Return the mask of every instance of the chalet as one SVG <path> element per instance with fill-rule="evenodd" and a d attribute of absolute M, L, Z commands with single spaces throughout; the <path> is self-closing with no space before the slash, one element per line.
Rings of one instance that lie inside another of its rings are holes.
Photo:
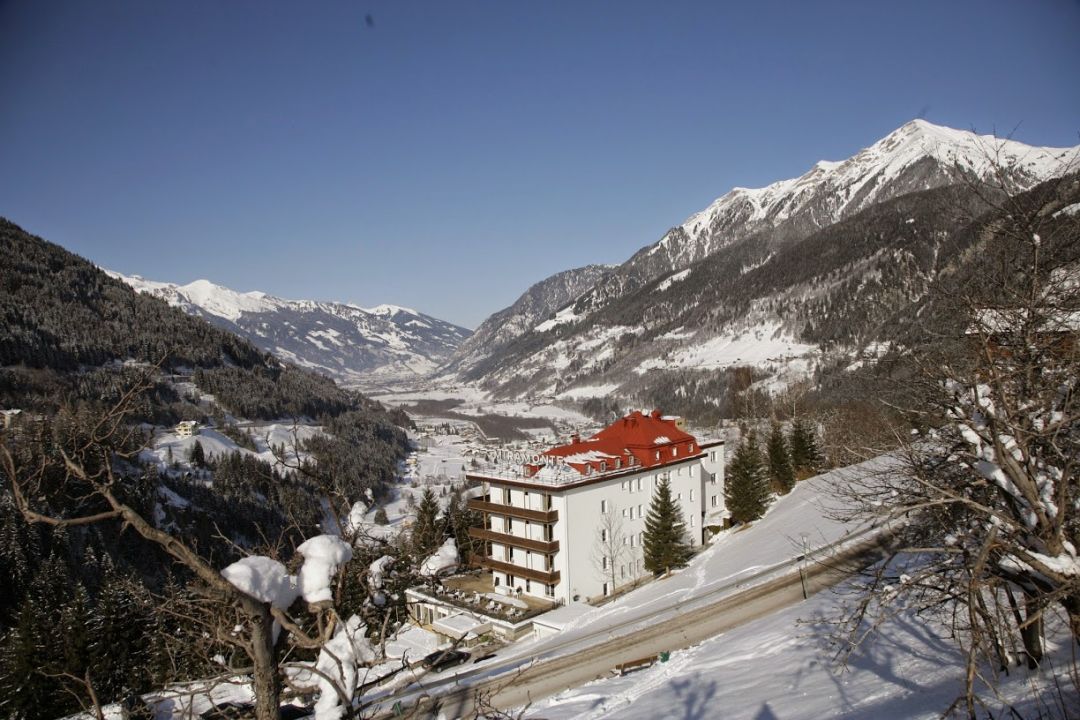
<path fill-rule="evenodd" d="M 679 503 L 691 543 L 701 545 L 708 528 L 723 525 L 727 515 L 723 495 L 724 456 L 722 440 L 703 442 L 679 427 L 679 421 L 655 411 L 650 414 L 634 412 L 588 438 L 573 437 L 570 442 L 527 457 L 508 455 L 497 459 L 494 466 L 469 472 L 466 478 L 482 484 L 484 494 L 468 501 L 468 507 L 481 513 L 482 523 L 470 529 L 470 536 L 481 541 L 484 550 L 471 558 L 471 563 L 491 571 L 495 587 L 515 593 L 565 603 L 603 596 L 648 574 L 643 565 L 642 540 L 652 495 L 661 479 L 669 480 L 672 495 Z M 623 548 L 614 559 L 614 585 L 602 545 L 610 532 Z"/>
<path fill-rule="evenodd" d="M 199 434 L 199 424 L 195 421 L 188 420 L 186 421 L 182 421 L 176 425 L 175 430 L 178 437 L 184 438 Z"/>

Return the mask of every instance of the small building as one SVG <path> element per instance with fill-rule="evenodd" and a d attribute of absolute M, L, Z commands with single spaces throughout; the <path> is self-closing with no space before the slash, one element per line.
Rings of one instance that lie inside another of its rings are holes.
<path fill-rule="evenodd" d="M 468 507 L 481 513 L 482 523 L 470 529 L 470 536 L 482 542 L 483 551 L 470 558 L 471 563 L 491 571 L 495 585 L 510 588 L 513 592 L 566 604 L 605 596 L 646 576 L 642 546 L 645 521 L 655 489 L 662 479 L 668 480 L 673 498 L 679 503 L 691 545 L 700 546 L 708 536 L 709 529 L 723 525 L 728 516 L 723 495 L 724 451 L 722 439 L 703 442 L 681 429 L 676 418 L 664 417 L 658 410 L 648 414 L 634 412 L 588 438 L 573 437 L 570 442 L 530 456 L 511 452 L 497 456 L 492 466 L 467 473 L 467 480 L 483 484 L 483 496 L 468 500 Z M 622 547 L 616 552 L 602 550 L 597 546 L 613 540 Z M 612 555 L 611 566 L 601 555 Z"/>
<path fill-rule="evenodd" d="M 22 413 L 22 409 L 5 409 L 0 411 L 0 416 L 2 416 L 2 420 L 0 420 L 0 427 L 8 429 L 18 416 Z"/>
<path fill-rule="evenodd" d="M 182 438 L 194 436 L 199 434 L 199 425 L 196 421 L 186 420 L 187 421 L 182 421 L 176 425 L 175 430 L 177 436 Z"/>

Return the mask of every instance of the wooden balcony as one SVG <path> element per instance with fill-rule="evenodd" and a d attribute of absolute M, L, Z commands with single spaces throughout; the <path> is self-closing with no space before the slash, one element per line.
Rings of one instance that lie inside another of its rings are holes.
<path fill-rule="evenodd" d="M 559 541 L 546 541 L 524 538 L 487 529 L 471 527 L 469 531 L 470 537 L 482 540 L 499 543 L 544 554 L 552 554 L 559 552 Z"/>
<path fill-rule="evenodd" d="M 550 572 L 519 566 L 514 564 L 475 554 L 471 554 L 470 559 L 470 564 L 527 579 L 554 585 L 560 581 L 560 573 L 556 571 Z"/>
<path fill-rule="evenodd" d="M 469 509 L 537 522 L 546 523 L 553 523 L 558 521 L 558 511 L 553 509 L 546 511 L 528 509 L 509 505 L 499 504 L 474 498 L 468 500 L 467 505 Z"/>

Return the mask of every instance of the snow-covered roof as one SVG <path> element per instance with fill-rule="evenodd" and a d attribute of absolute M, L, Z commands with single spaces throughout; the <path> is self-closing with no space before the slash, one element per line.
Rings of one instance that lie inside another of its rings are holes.
<path fill-rule="evenodd" d="M 471 633 L 478 636 L 491 630 L 491 625 L 489 621 L 482 620 L 462 612 L 439 619 L 432 623 L 432 628 L 439 633 L 455 639 L 461 639 Z"/>

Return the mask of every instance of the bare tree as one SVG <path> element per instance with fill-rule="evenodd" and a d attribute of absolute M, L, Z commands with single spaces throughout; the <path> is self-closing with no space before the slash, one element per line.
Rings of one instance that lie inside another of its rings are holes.
<path fill-rule="evenodd" d="M 215 609 L 228 616 L 229 627 L 240 626 L 244 632 L 232 633 L 215 626 L 219 638 L 240 647 L 251 660 L 256 715 L 259 720 L 276 720 L 279 710 L 280 690 L 279 661 L 284 645 L 314 650 L 320 649 L 333 637 L 339 624 L 331 602 L 308 604 L 313 631 L 306 631 L 288 611 L 240 590 L 179 537 L 154 526 L 129 500 L 129 481 L 122 469 L 135 453 L 121 449 L 141 444 L 132 440 L 139 432 L 125 421 L 139 395 L 149 387 L 150 373 L 132 388 L 91 427 L 87 439 L 74 448 L 59 449 L 55 455 L 42 451 L 32 464 L 20 466 L 8 446 L 6 435 L 0 448 L 0 466 L 10 482 L 13 498 L 26 521 L 64 528 L 116 521 L 162 549 L 197 578 Z M 68 498 L 75 498 L 74 510 L 57 511 L 49 501 L 61 493 Z M 275 625 L 286 630 L 279 639 Z"/>
<path fill-rule="evenodd" d="M 624 562 L 629 554 L 629 548 L 627 544 L 627 536 L 624 531 L 621 515 L 616 514 L 616 509 L 613 505 L 607 512 L 601 514 L 600 521 L 596 528 L 593 555 L 593 564 L 608 583 L 609 592 L 613 592 L 617 584 L 618 575 L 617 570 L 618 566 Z"/>
<path fill-rule="evenodd" d="M 1073 175 L 999 202 L 1002 192 L 984 192 L 993 209 L 975 228 L 966 264 L 944 279 L 923 320 L 951 319 L 952 335 L 939 335 L 915 348 L 908 379 L 913 403 L 904 409 L 915 428 L 915 436 L 900 436 L 902 470 L 877 474 L 846 489 L 846 500 L 862 515 L 884 516 L 894 521 L 896 547 L 892 558 L 875 569 L 862 587 L 859 601 L 846 619 L 847 638 L 854 645 L 897 607 L 936 612 L 950 625 L 965 654 L 966 690 L 961 701 L 972 718 L 980 710 L 979 683 L 995 688 L 995 672 L 1008 671 L 1016 637 L 1031 668 L 1043 661 L 1043 617 L 1054 606 L 1064 611 L 1074 643 L 1080 643 L 1080 426 L 1080 216 L 1074 211 L 1080 199 L 1080 181 Z"/>

